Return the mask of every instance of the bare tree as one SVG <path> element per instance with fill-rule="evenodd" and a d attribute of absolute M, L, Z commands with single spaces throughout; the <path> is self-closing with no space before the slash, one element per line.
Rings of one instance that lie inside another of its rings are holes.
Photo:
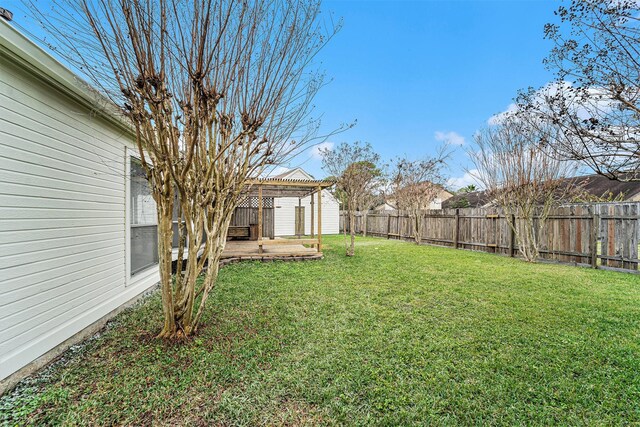
<path fill-rule="evenodd" d="M 549 146 L 565 158 L 580 161 L 598 173 L 612 179 L 629 180 L 640 180 L 640 3 L 636 0 L 572 0 L 569 5 L 560 7 L 556 13 L 560 20 L 560 24 L 546 24 L 545 37 L 556 43 L 545 63 L 548 68 L 556 72 L 558 81 L 538 91 L 531 90 L 521 95 L 518 102 L 536 112 L 551 125 L 559 127 L 557 137 Z"/>
<path fill-rule="evenodd" d="M 380 157 L 373 149 L 369 143 L 357 142 L 353 144 L 342 143 L 332 150 L 326 149 L 320 149 L 323 157 L 323 168 L 336 179 L 336 191 L 340 191 L 344 198 L 348 215 L 348 225 L 350 236 L 350 242 L 346 247 L 346 256 L 353 256 L 355 252 L 355 213 L 367 205 L 371 200 L 370 195 L 375 193 L 377 188 L 381 185 L 382 174 L 382 167 L 380 163 Z"/>
<path fill-rule="evenodd" d="M 315 1 L 269 1 L 197 0 L 190 2 L 175 0 L 53 0 L 52 15 L 40 13 L 39 18 L 56 42 L 59 53 L 80 70 L 118 107 L 135 132 L 139 154 L 157 205 L 159 256 L 164 322 L 160 337 L 190 335 L 196 331 L 208 297 L 216 282 L 220 257 L 225 245 L 228 227 L 234 210 L 247 190 L 248 179 L 259 175 L 266 166 L 279 163 L 313 139 L 318 124 L 310 118 L 310 103 L 322 84 L 322 76 L 311 72 L 310 63 L 334 32 L 333 28 L 328 30 L 318 21 L 319 3 Z M 177 265 L 186 267 L 172 279 L 172 221 L 175 199 L 180 219 Z M 203 280 L 198 280 L 207 265 Z"/>
<path fill-rule="evenodd" d="M 391 190 L 398 209 L 406 212 L 413 223 L 413 237 L 417 245 L 421 243 L 424 229 L 424 213 L 442 190 L 446 179 L 444 172 L 448 155 L 443 149 L 435 156 L 417 160 L 410 160 L 406 158 L 400 158 L 396 160 L 394 170 L 391 177 Z"/>
<path fill-rule="evenodd" d="M 515 234 L 519 250 L 526 261 L 535 262 L 539 256 L 540 246 L 540 233 L 552 209 L 566 199 L 573 186 L 565 179 L 570 173 L 572 168 L 569 164 L 547 153 L 541 148 L 556 136 L 554 127 L 543 127 L 538 124 L 534 125 L 518 116 L 505 116 L 501 122 L 476 133 L 475 140 L 478 150 L 469 153 L 477 170 L 476 177 L 485 188 L 488 196 L 500 207 L 509 218 L 516 218 L 508 223 Z"/>

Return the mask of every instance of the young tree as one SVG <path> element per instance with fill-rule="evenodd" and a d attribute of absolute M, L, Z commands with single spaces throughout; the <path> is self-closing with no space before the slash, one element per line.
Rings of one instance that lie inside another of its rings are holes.
<path fill-rule="evenodd" d="M 336 183 L 338 178 L 334 176 L 330 175 L 323 179 L 328 182 L 333 182 L 333 185 L 327 189 L 338 202 L 342 206 L 346 206 L 346 198 L 344 192 L 339 188 L 335 184 Z"/>
<path fill-rule="evenodd" d="M 350 244 L 346 245 L 346 256 L 353 256 L 355 252 L 355 212 L 366 207 L 368 211 L 371 197 L 381 185 L 382 175 L 382 167 L 380 163 L 380 157 L 373 149 L 369 143 L 357 142 L 353 144 L 342 143 L 332 150 L 326 149 L 321 149 L 323 168 L 335 178 L 336 188 L 343 195 L 348 216 L 348 224 L 350 235 Z"/>
<path fill-rule="evenodd" d="M 542 127 L 523 120 L 522 116 L 509 115 L 500 122 L 477 133 L 474 140 L 479 151 L 469 153 L 478 172 L 476 177 L 485 188 L 489 198 L 502 208 L 508 217 L 514 217 L 517 221 L 508 223 L 515 234 L 520 253 L 528 262 L 535 262 L 539 256 L 540 244 L 540 232 L 543 228 L 551 209 L 566 199 L 572 188 L 564 178 L 570 174 L 571 169 L 569 165 L 556 157 L 549 155 L 541 148 L 554 138 L 556 133 L 553 127 Z"/>
<path fill-rule="evenodd" d="M 407 212 L 413 224 L 413 237 L 416 244 L 421 244 L 424 227 L 424 213 L 443 188 L 446 178 L 444 174 L 446 163 L 447 153 L 442 150 L 437 155 L 420 160 L 410 160 L 406 158 L 400 158 L 396 160 L 394 170 L 391 177 L 391 190 L 398 209 Z"/>
<path fill-rule="evenodd" d="M 539 91 L 531 90 L 521 95 L 519 102 L 534 111 L 550 125 L 558 127 L 557 138 L 548 145 L 564 158 L 580 161 L 590 167 L 597 173 L 613 179 L 640 181 L 640 4 L 637 0 L 572 0 L 568 6 L 561 6 L 556 13 L 560 20 L 560 24 L 546 24 L 545 37 L 556 44 L 545 62 L 548 68 L 556 72 L 557 82 Z"/>
<path fill-rule="evenodd" d="M 318 124 L 309 120 L 310 102 L 322 84 L 322 77 L 309 72 L 309 64 L 331 36 L 318 20 L 319 3 L 312 0 L 290 2 L 285 0 L 240 2 L 229 0 L 197 0 L 190 2 L 175 0 L 53 0 L 52 15 L 39 14 L 39 18 L 57 43 L 59 53 L 80 70 L 118 107 L 135 132 L 139 154 L 157 205 L 159 256 L 164 322 L 160 337 L 190 335 L 196 331 L 208 297 L 217 279 L 219 259 L 224 247 L 231 216 L 247 188 L 248 179 L 259 176 L 266 165 L 275 165 L 310 141 Z M 187 266 L 172 279 L 172 216 L 175 207 L 180 216 L 178 264 Z M 207 266 L 203 281 L 197 281 Z"/>

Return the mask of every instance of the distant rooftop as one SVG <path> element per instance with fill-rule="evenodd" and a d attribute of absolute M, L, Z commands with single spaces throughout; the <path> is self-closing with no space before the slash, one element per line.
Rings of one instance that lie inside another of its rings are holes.
<path fill-rule="evenodd" d="M 640 182 L 630 182 L 613 180 L 601 175 L 596 174 L 588 175 L 565 179 L 567 184 L 581 187 L 584 193 L 593 197 L 606 199 L 611 198 L 618 198 L 622 201 L 640 201 Z M 442 203 L 442 208 L 478 207 L 482 207 L 492 202 L 484 190 L 472 192 L 457 194 Z"/>

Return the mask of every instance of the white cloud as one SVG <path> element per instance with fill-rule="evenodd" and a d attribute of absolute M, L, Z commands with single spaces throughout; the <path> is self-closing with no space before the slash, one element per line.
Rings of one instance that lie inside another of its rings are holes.
<path fill-rule="evenodd" d="M 466 172 L 461 176 L 449 179 L 448 184 L 451 189 L 456 190 L 465 187 L 470 184 L 474 184 L 478 189 L 482 189 L 481 183 L 477 180 L 476 176 L 478 173 L 478 169 L 473 169 Z"/>
<path fill-rule="evenodd" d="M 461 146 L 465 144 L 465 138 L 457 133 L 453 131 L 448 132 L 442 131 L 435 131 L 434 138 L 438 141 L 451 145 Z"/>
<path fill-rule="evenodd" d="M 515 112 L 516 112 L 517 108 L 515 103 L 511 103 L 507 108 L 506 110 L 500 113 L 496 114 L 492 116 L 487 120 L 487 124 L 490 126 L 494 126 L 499 124 L 503 122 L 507 115 L 511 114 Z"/>
<path fill-rule="evenodd" d="M 325 142 L 324 142 L 317 144 L 310 148 L 310 153 L 312 158 L 319 160 L 323 159 L 322 158 L 322 154 L 321 151 L 325 150 L 329 150 L 329 151 L 333 150 L 333 148 L 335 144 L 332 142 L 327 142 L 329 141 Z"/>

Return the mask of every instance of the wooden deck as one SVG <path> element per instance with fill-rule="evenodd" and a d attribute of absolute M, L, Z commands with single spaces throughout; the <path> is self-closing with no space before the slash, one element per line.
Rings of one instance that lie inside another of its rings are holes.
<path fill-rule="evenodd" d="M 227 241 L 221 259 L 227 261 L 256 260 L 273 260 L 277 259 L 288 260 L 318 259 L 322 258 L 322 252 L 318 252 L 315 247 L 305 247 L 302 243 L 317 243 L 317 239 L 301 239 L 294 242 L 287 239 L 277 239 L 270 240 L 264 240 L 261 253 L 258 241 L 236 240 L 238 241 Z M 177 261 L 178 249 L 174 248 L 172 252 L 173 261 Z M 198 256 L 200 256 L 204 247 L 204 244 L 200 249 Z"/>
<path fill-rule="evenodd" d="M 277 259 L 300 258 L 316 259 L 322 257 L 322 253 L 317 251 L 315 248 L 306 247 L 302 244 L 278 244 L 264 245 L 261 254 L 259 248 L 258 241 L 227 241 L 225 249 L 222 255 L 222 259 L 234 258 L 243 259 L 253 259 L 257 260 L 266 259 Z"/>

